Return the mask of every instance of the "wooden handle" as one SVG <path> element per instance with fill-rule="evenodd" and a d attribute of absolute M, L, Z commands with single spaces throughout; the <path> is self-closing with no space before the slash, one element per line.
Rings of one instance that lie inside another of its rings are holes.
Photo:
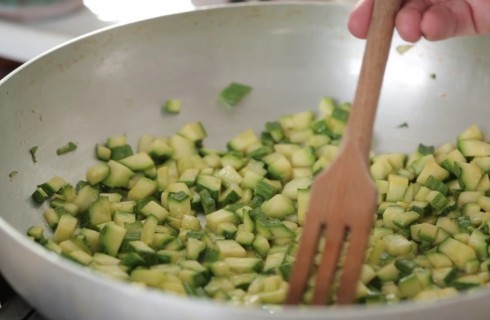
<path fill-rule="evenodd" d="M 369 28 L 367 40 L 360 74 L 347 129 L 346 138 L 351 139 L 350 143 L 356 143 L 368 160 L 370 150 L 375 116 L 381 90 L 386 65 L 393 35 L 396 15 L 401 5 L 402 0 L 375 0 L 372 16 Z"/>

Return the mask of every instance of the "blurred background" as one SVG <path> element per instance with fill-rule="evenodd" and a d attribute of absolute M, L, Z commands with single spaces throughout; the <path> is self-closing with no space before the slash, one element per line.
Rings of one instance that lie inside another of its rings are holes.
<path fill-rule="evenodd" d="M 161 15 L 170 14 L 193 10 L 203 6 L 241 2 L 278 1 L 276 0 L 0 0 L 0 79 L 23 63 L 44 52 L 75 37 L 107 26 Z"/>
<path fill-rule="evenodd" d="M 0 0 L 0 79 L 23 63 L 44 52 L 75 37 L 110 25 L 132 21 L 150 17 L 193 10 L 204 6 L 228 4 L 242 2 L 279 1 L 281 0 Z"/>

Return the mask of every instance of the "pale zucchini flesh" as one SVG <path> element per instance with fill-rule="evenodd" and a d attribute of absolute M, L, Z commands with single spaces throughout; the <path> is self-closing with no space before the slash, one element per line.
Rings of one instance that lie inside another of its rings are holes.
<path fill-rule="evenodd" d="M 262 133 L 246 130 L 229 140 L 226 151 L 203 148 L 206 131 L 201 122 L 194 122 L 167 136 L 143 135 L 134 154 L 125 135 L 115 135 L 96 145 L 97 164 L 88 168 L 86 180 L 73 185 L 58 176 L 34 187 L 33 200 L 40 203 L 48 202 L 43 214 L 53 236 L 44 235 L 42 226 L 29 227 L 27 235 L 50 250 L 109 277 L 137 283 L 182 295 L 196 296 L 245 304 L 280 304 L 284 302 L 291 270 L 307 210 L 310 186 L 315 174 L 330 164 L 337 154 L 350 109 L 350 104 L 337 104 L 330 98 L 321 101 L 319 114 L 303 112 L 267 122 Z M 456 292 L 470 288 L 488 286 L 490 277 L 489 241 L 490 237 L 490 149 L 479 127 L 471 126 L 457 137 L 455 142 L 436 148 L 422 144 L 411 154 L 395 153 L 375 154 L 371 157 L 370 170 L 378 188 L 378 208 L 362 275 L 356 302 L 361 303 L 390 303 L 408 299 L 423 300 L 453 296 Z M 311 286 L 304 298 L 306 303 L 311 295 Z"/>

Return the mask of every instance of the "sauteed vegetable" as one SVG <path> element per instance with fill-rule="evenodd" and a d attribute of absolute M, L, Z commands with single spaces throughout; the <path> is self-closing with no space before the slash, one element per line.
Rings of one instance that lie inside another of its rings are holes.
<path fill-rule="evenodd" d="M 32 226 L 26 233 L 46 248 L 104 275 L 183 295 L 205 297 L 240 304 L 282 304 L 288 287 L 288 280 L 307 208 L 310 185 L 314 176 L 335 158 L 350 111 L 350 104 L 337 104 L 325 97 L 321 102 L 318 115 L 309 111 L 280 117 L 277 121 L 267 122 L 261 135 L 249 129 L 230 140 L 225 151 L 207 149 L 205 145 L 206 131 L 200 122 L 189 123 L 172 135 L 163 137 L 143 135 L 136 147 L 129 146 L 125 135 L 113 136 L 95 147 L 98 163 L 88 169 L 84 179 L 73 185 L 58 175 L 38 186 L 32 196 L 35 202 L 46 203 L 43 215 L 53 236 L 44 236 L 44 226 Z M 488 285 L 490 276 L 489 240 L 490 236 L 490 146 L 477 126 L 471 126 L 450 143 L 436 147 L 420 145 L 412 154 L 393 153 L 372 154 L 370 170 L 378 188 L 378 211 L 372 216 L 375 221 L 357 294 L 358 303 L 392 303 L 407 299 L 424 300 L 455 296 L 459 291 Z"/>

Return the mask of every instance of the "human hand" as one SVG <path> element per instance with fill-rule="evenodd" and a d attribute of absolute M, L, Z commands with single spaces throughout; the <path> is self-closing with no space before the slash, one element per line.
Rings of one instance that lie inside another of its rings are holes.
<path fill-rule="evenodd" d="M 415 42 L 423 37 L 429 40 L 441 40 L 457 36 L 481 34 L 490 34 L 490 0 L 404 0 L 401 8 L 396 18 L 396 27 L 401 37 L 405 40 L 411 42 Z M 351 33 L 358 38 L 366 38 L 374 0 L 360 0 L 349 18 L 348 27 Z"/>

